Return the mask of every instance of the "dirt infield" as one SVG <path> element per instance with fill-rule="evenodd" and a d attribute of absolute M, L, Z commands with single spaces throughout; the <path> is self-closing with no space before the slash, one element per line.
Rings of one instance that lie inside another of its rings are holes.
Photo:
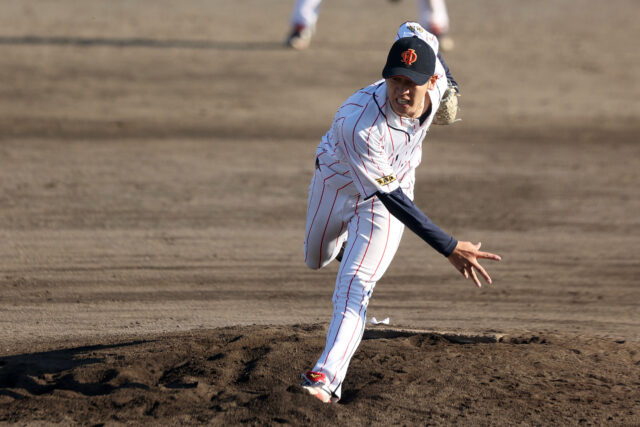
<path fill-rule="evenodd" d="M 307 193 L 316 145 L 340 103 L 355 90 L 376 80 L 398 24 L 415 16 L 414 3 L 377 0 L 325 1 L 312 48 L 300 53 L 281 48 L 291 1 L 278 0 L 153 2 L 27 1 L 0 5 L 0 241 L 0 424 L 288 424 L 640 425 L 640 253 L 639 88 L 640 55 L 629 45 L 640 36 L 635 20 L 640 8 L 634 0 L 621 0 L 611 9 L 594 0 L 574 2 L 481 0 L 449 3 L 456 49 L 445 56 L 462 88 L 462 121 L 448 127 L 431 127 L 417 175 L 416 201 L 439 225 L 459 239 L 483 242 L 483 247 L 504 257 L 501 263 L 486 263 L 495 285 L 479 289 L 461 279 L 448 262 L 407 232 L 393 264 L 374 292 L 367 315 L 391 319 L 390 331 L 370 327 L 348 375 L 341 404 L 324 408 L 299 392 L 297 376 L 317 358 L 330 316 L 335 264 L 320 272 L 307 270 L 301 257 Z M 454 337 L 504 337 L 496 342 L 458 342 Z"/>

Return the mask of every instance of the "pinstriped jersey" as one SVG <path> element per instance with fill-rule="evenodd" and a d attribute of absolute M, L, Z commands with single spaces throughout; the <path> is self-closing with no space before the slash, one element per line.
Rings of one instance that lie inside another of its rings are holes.
<path fill-rule="evenodd" d="M 400 187 L 410 199 L 414 199 L 415 169 L 422 161 L 422 142 L 437 110 L 447 85 L 443 67 L 438 61 L 436 71 L 439 77 L 434 88 L 428 91 L 432 105 L 430 114 L 421 124 L 419 119 L 412 119 L 398 116 L 387 101 L 387 89 L 385 81 L 381 80 L 356 92 L 337 111 L 330 129 L 323 137 L 316 154 L 321 170 L 326 179 L 331 178 L 331 184 L 370 199 L 376 192 L 389 193 Z"/>

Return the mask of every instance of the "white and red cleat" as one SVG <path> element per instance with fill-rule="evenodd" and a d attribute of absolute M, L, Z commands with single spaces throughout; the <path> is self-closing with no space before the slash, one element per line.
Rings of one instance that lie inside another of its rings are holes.
<path fill-rule="evenodd" d="M 285 45 L 298 50 L 302 50 L 306 49 L 310 45 L 311 39 L 313 35 L 313 28 L 300 25 L 295 25 L 292 29 L 290 34 L 285 41 Z"/>
<path fill-rule="evenodd" d="M 311 371 L 308 371 L 300 376 L 303 380 L 301 385 L 308 393 L 325 403 L 336 403 L 339 399 L 329 388 L 327 385 L 328 382 L 325 374 L 323 373 Z"/>

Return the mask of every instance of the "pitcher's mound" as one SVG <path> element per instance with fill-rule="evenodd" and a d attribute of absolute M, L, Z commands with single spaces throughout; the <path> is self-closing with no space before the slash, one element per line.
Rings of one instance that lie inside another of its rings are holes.
<path fill-rule="evenodd" d="M 190 424 L 231 425 L 245 423 L 256 425 L 292 424 L 299 425 L 424 425 L 436 424 L 495 425 L 508 424 L 571 425 L 583 423 L 621 425 L 640 425 L 640 345 L 633 343 L 597 338 L 536 334 L 513 336 L 497 334 L 467 335 L 400 329 L 369 329 L 353 359 L 340 403 L 326 406 L 299 389 L 299 375 L 311 367 L 323 349 L 326 329 L 324 325 L 234 327 L 159 336 L 89 346 L 80 344 L 51 351 L 0 357 L 0 422 L 86 424 L 132 423 L 173 425 Z"/>

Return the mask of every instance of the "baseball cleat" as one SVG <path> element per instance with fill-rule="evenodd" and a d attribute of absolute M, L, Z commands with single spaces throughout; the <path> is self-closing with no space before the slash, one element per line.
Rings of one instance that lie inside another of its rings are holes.
<path fill-rule="evenodd" d="M 308 371 L 300 376 L 303 380 L 301 387 L 307 391 L 311 395 L 322 401 L 324 403 L 334 403 L 340 399 L 333 394 L 326 384 L 327 384 L 326 374 L 312 371 Z"/>
<path fill-rule="evenodd" d="M 292 30 L 285 42 L 286 46 L 299 50 L 303 50 L 307 48 L 310 44 L 313 32 L 312 28 L 301 25 L 296 25 Z"/>

